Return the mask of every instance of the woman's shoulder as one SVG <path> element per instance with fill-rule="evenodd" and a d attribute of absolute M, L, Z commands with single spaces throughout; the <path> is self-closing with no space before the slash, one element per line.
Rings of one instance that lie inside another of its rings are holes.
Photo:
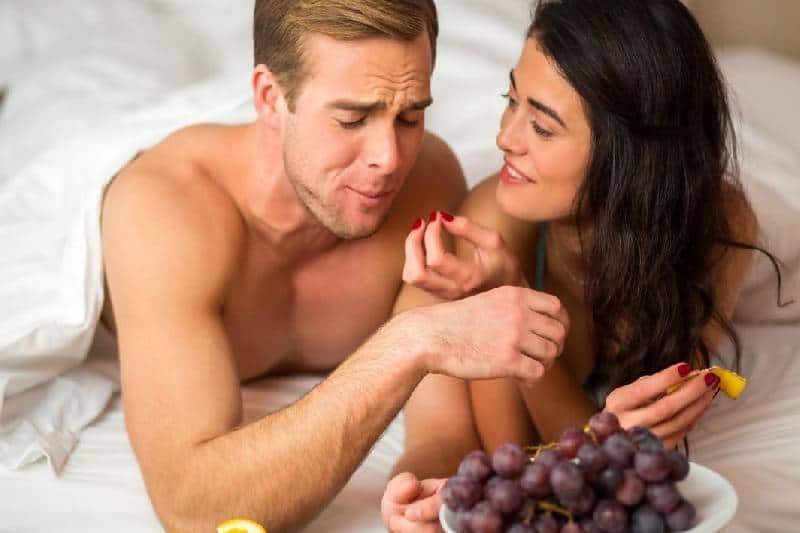
<path fill-rule="evenodd" d="M 497 231 L 511 244 L 526 241 L 528 237 L 534 234 L 538 226 L 537 223 L 516 218 L 503 211 L 496 199 L 496 194 L 499 178 L 499 174 L 494 174 L 485 178 L 470 190 L 459 208 L 458 213 L 483 226 Z"/>
<path fill-rule="evenodd" d="M 757 216 L 744 191 L 740 185 L 728 182 L 724 182 L 722 188 L 722 202 L 724 215 L 728 224 L 733 240 L 740 243 L 751 244 L 755 244 L 758 234 L 759 228 Z"/>

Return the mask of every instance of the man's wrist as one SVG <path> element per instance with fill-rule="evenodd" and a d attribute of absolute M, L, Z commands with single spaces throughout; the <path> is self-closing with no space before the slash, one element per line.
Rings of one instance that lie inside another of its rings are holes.
<path fill-rule="evenodd" d="M 382 342 L 388 343 L 390 347 L 388 351 L 392 356 L 391 364 L 396 364 L 420 380 L 431 371 L 430 361 L 436 350 L 435 346 L 436 338 L 430 331 L 430 324 L 429 309 L 425 307 L 420 307 L 405 311 L 395 316 L 381 328 L 379 334 L 382 338 Z"/>

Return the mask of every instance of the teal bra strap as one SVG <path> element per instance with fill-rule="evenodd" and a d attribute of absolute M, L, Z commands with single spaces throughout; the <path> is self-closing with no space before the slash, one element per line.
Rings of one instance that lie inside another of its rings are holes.
<path fill-rule="evenodd" d="M 534 289 L 538 291 L 543 291 L 544 287 L 544 279 L 546 255 L 546 223 L 541 223 L 539 227 L 536 260 L 535 283 Z"/>

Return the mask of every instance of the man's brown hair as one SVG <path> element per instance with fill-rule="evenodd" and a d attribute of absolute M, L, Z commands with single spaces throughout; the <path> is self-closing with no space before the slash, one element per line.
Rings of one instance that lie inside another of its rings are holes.
<path fill-rule="evenodd" d="M 433 0 L 256 0 L 254 16 L 254 57 L 256 65 L 265 64 L 276 77 L 283 90 L 290 110 L 294 111 L 295 97 L 307 74 L 303 53 L 304 37 L 316 32 L 341 41 L 351 41 L 379 37 L 408 41 L 413 41 L 426 30 L 430 43 L 432 54 L 435 59 L 438 30 L 437 12 Z"/>

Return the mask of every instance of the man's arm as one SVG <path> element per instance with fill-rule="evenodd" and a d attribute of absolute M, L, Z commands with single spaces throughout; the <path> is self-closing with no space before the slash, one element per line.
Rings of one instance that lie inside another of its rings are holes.
<path fill-rule="evenodd" d="M 204 532 L 231 516 L 248 516 L 267 524 L 271 531 L 287 531 L 305 523 L 336 495 L 421 378 L 418 342 L 400 326 L 381 330 L 325 381 L 292 406 L 242 427 L 239 379 L 220 313 L 222 297 L 237 260 L 236 219 L 223 211 L 199 214 L 175 199 L 168 183 L 137 175 L 137 185 L 124 177 L 109 188 L 103 222 L 107 275 L 115 309 L 120 344 L 123 397 L 127 427 L 155 509 L 167 529 Z"/>

